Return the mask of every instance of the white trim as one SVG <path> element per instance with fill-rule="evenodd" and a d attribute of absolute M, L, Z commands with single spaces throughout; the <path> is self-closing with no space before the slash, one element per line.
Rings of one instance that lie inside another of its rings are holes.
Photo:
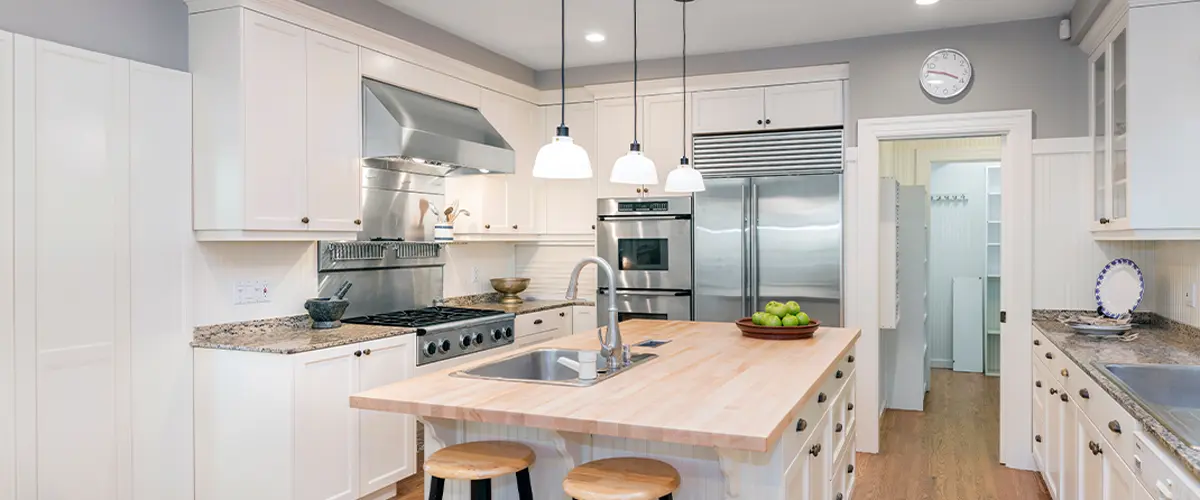
<path fill-rule="evenodd" d="M 1128 0 L 1128 8 L 1136 8 L 1183 3 L 1191 2 L 1197 0 Z"/>
<path fill-rule="evenodd" d="M 353 240 L 357 239 L 357 233 L 353 232 L 298 231 L 273 231 L 251 230 L 198 230 L 193 232 L 197 241 L 290 241 L 322 241 Z"/>
<path fill-rule="evenodd" d="M 688 92 L 698 92 L 753 87 L 760 87 L 804 83 L 847 80 L 849 76 L 849 64 L 833 64 L 826 65 L 746 72 L 692 76 L 688 77 Z M 663 94 L 677 94 L 682 92 L 682 79 L 677 77 L 638 82 L 638 91 L 640 96 Z M 632 81 L 625 82 L 584 86 L 597 99 L 628 97 L 632 95 Z"/>
<path fill-rule="evenodd" d="M 1105 7 L 1090 28 L 1084 35 L 1080 42 L 1079 48 L 1091 57 L 1101 49 L 1112 30 L 1117 27 L 1121 19 L 1126 16 L 1132 3 L 1139 0 L 1111 0 Z"/>
<path fill-rule="evenodd" d="M 857 351 L 862 363 L 858 369 L 867 371 L 857 378 L 857 399 L 863 408 L 857 442 L 858 451 L 878 453 L 880 441 L 878 411 L 880 389 L 879 272 L 879 217 L 871 215 L 880 213 L 879 148 L 881 140 L 1005 135 L 1001 156 L 1004 192 L 1030 192 L 1032 185 L 1032 110 L 1011 111 L 869 119 L 859 121 L 858 163 L 847 174 L 847 203 L 857 217 L 847 219 L 847 261 L 858 263 L 848 267 L 846 290 L 846 324 L 861 327 L 862 334 Z M 1028 389 L 1032 361 L 1028 344 L 1031 337 L 1032 235 L 1032 210 L 1028 204 L 1009 203 L 1003 206 L 1002 258 L 1003 262 L 1002 303 L 1007 315 L 1001 352 L 1001 424 L 1000 459 L 1010 468 L 1029 469 L 1033 468 L 1033 456 L 1028 437 L 1031 431 L 1031 402 Z"/>
<path fill-rule="evenodd" d="M 1093 151 L 1091 139 L 1087 137 L 1073 137 L 1069 138 L 1058 138 L 1036 139 L 1032 141 L 1032 154 L 1036 156 L 1043 155 L 1070 154 L 1090 153 Z"/>
<path fill-rule="evenodd" d="M 1130 229 L 1119 229 L 1115 230 L 1105 229 L 1092 229 L 1092 236 L 1097 241 L 1139 241 L 1156 240 L 1160 241 L 1169 240 L 1200 240 L 1200 229 L 1148 229 L 1144 230 Z"/>
<path fill-rule="evenodd" d="M 1000 148 L 977 148 L 973 149 L 950 149 L 928 150 L 917 150 L 915 165 L 919 168 L 930 168 L 932 171 L 932 163 L 941 162 L 962 162 L 985 161 L 999 161 Z"/>
<path fill-rule="evenodd" d="M 293 0 L 185 0 L 190 14 L 228 8 L 242 7 L 343 40 L 460 80 L 532 103 L 540 102 L 540 91 L 533 87 L 496 74 L 409 42 Z"/>
<path fill-rule="evenodd" d="M 455 238 L 455 243 L 473 243 L 496 242 L 521 243 L 553 244 L 565 246 L 595 246 L 595 235 L 591 234 L 560 235 L 550 234 L 515 234 L 493 233 L 456 233 Z"/>
<path fill-rule="evenodd" d="M 593 95 L 585 88 L 568 88 L 566 94 L 566 101 L 569 104 L 584 103 L 593 103 L 595 99 Z M 540 91 L 536 104 L 543 106 L 551 106 L 560 104 L 562 100 L 562 95 L 559 89 Z"/>

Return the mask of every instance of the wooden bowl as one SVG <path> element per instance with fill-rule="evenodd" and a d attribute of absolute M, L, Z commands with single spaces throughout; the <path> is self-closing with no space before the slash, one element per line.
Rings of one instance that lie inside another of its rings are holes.
<path fill-rule="evenodd" d="M 804 339 L 811 338 L 819 328 L 820 322 L 813 319 L 809 325 L 792 327 L 781 326 L 777 327 L 755 325 L 749 317 L 734 322 L 741 331 L 744 336 L 758 339 L 773 340 L 785 340 Z"/>

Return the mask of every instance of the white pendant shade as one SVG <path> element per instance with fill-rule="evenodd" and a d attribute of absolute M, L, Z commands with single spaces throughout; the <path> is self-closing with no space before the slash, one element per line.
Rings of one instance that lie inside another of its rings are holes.
<path fill-rule="evenodd" d="M 657 171 L 654 162 L 639 151 L 632 150 L 627 154 L 618 159 L 614 165 L 610 179 L 612 183 L 643 185 L 658 185 Z"/>
<path fill-rule="evenodd" d="M 705 185 L 702 175 L 695 169 L 682 164 L 669 173 L 664 189 L 666 192 L 681 193 L 692 193 L 705 191 Z"/>
<path fill-rule="evenodd" d="M 552 142 L 542 147 L 537 154 L 532 174 L 534 178 L 553 179 L 586 179 L 592 177 L 591 163 L 586 150 L 575 143 L 570 136 L 555 136 Z"/>

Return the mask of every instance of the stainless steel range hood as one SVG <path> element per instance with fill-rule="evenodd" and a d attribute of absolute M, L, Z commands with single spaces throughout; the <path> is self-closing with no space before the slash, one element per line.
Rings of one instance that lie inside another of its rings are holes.
<path fill-rule="evenodd" d="M 443 100 L 364 77 L 363 82 L 363 153 L 365 166 L 440 176 L 453 176 L 486 173 L 515 173 L 515 153 L 510 145 L 477 109 Z"/>

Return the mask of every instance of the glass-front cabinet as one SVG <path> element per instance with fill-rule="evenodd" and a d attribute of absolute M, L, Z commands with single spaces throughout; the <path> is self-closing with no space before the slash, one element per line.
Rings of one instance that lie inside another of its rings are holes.
<path fill-rule="evenodd" d="M 1090 127 L 1092 143 L 1093 187 L 1093 231 L 1129 229 L 1128 213 L 1129 185 L 1126 148 L 1127 124 L 1126 114 L 1127 34 L 1127 21 L 1123 19 L 1090 58 Z"/>

